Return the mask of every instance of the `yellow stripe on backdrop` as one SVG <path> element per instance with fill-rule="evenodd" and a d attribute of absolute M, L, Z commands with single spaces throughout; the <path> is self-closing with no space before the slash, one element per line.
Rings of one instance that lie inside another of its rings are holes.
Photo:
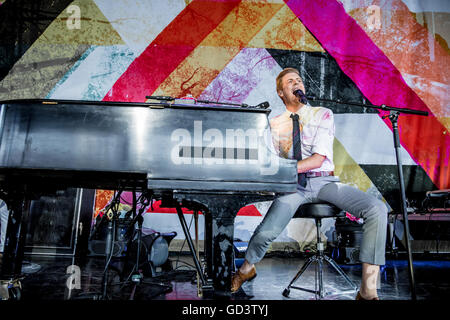
<path fill-rule="evenodd" d="M 73 66 L 87 49 L 93 45 L 103 45 L 124 44 L 122 40 L 92 0 L 79 0 L 73 2 L 59 15 L 16 63 L 5 78 L 0 83 L 0 100 L 36 98 L 45 98 L 58 82 Z M 76 20 L 79 16 L 79 26 Z"/>
<path fill-rule="evenodd" d="M 88 45 L 50 44 L 41 43 L 37 44 L 35 43 L 16 63 L 5 78 L 0 83 L 0 100 L 17 99 L 45 98 L 57 83 L 89 47 Z"/>
<path fill-rule="evenodd" d="M 65 44 L 110 45 L 124 44 L 124 42 L 97 6 L 92 0 L 75 0 L 54 20 L 37 41 L 40 43 Z M 79 19 L 79 24 L 76 23 Z"/>
<path fill-rule="evenodd" d="M 335 167 L 334 171 L 336 176 L 339 176 L 341 182 L 346 184 L 351 185 L 365 192 L 367 192 L 380 199 L 384 202 L 389 206 L 377 188 L 355 160 L 348 153 L 343 145 L 339 140 L 335 138 L 334 140 L 333 153 L 334 153 L 333 160 Z"/>

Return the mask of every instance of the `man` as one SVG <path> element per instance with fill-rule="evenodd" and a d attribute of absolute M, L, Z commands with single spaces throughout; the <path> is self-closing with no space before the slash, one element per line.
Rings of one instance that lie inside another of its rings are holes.
<path fill-rule="evenodd" d="M 318 107 L 312 107 L 303 103 L 294 93 L 299 89 L 305 92 L 304 85 L 298 71 L 293 68 L 287 68 L 280 73 L 276 80 L 277 93 L 285 105 L 286 111 L 279 116 L 272 119 L 270 123 L 274 146 L 279 152 L 280 156 L 298 159 L 297 168 L 299 179 L 296 192 L 285 195 L 275 199 L 263 220 L 257 228 L 250 240 L 243 264 L 232 279 L 232 292 L 236 292 L 245 281 L 252 280 L 256 275 L 256 270 L 254 265 L 262 259 L 270 244 L 285 228 L 301 204 L 318 200 L 327 201 L 359 218 L 363 217 L 363 237 L 360 250 L 360 260 L 362 264 L 362 277 L 361 286 L 356 299 L 370 300 L 378 299 L 377 290 L 377 279 L 379 272 L 379 266 L 385 264 L 385 249 L 387 218 L 387 207 L 383 202 L 357 189 L 339 182 L 339 178 L 333 175 L 334 166 L 333 161 L 334 122 L 332 111 L 326 108 Z M 300 139 L 294 136 L 293 131 L 298 126 L 300 133 Z"/>

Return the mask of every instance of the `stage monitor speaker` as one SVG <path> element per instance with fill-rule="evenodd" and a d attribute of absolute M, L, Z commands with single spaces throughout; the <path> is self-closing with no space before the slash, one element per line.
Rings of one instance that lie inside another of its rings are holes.
<path fill-rule="evenodd" d="M 170 269 L 170 266 L 168 265 L 169 247 L 171 241 L 177 234 L 176 232 L 166 233 L 153 232 L 147 235 L 142 236 L 139 260 L 140 264 L 139 268 L 142 269 L 144 275 L 149 276 L 155 276 L 157 266 L 163 269 Z M 135 264 L 137 256 L 137 248 L 138 246 L 136 236 L 130 246 L 127 256 L 127 270 Z"/>

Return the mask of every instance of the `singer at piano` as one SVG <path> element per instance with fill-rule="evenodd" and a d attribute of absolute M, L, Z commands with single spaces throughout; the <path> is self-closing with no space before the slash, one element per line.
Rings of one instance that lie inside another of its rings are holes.
<path fill-rule="evenodd" d="M 273 144 L 280 156 L 286 158 L 297 159 L 297 169 L 299 176 L 299 183 L 296 192 L 286 194 L 275 199 L 262 221 L 255 230 L 249 242 L 244 262 L 232 279 L 232 292 L 236 292 L 244 282 L 251 280 L 256 276 L 255 264 L 262 260 L 269 246 L 286 227 L 300 205 L 317 200 L 329 202 L 359 218 L 363 218 L 363 236 L 359 258 L 362 263 L 362 276 L 360 289 L 356 297 L 357 300 L 379 300 L 376 286 L 379 273 L 379 266 L 385 264 L 385 247 L 388 209 L 382 201 L 358 189 L 340 182 L 339 177 L 334 176 L 333 150 L 334 132 L 334 120 L 332 111 L 326 108 L 310 106 L 304 94 L 305 90 L 299 71 L 293 68 L 286 68 L 280 72 L 276 79 L 276 89 L 278 94 L 285 106 L 285 112 L 278 116 L 271 119 L 270 124 Z M 299 122 L 300 134 L 300 140 L 294 137 L 295 121 Z M 301 151 L 295 153 L 299 156 L 294 156 L 294 149 Z"/>

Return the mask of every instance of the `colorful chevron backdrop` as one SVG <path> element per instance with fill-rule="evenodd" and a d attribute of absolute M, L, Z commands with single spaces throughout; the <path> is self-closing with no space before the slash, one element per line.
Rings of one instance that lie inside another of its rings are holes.
<path fill-rule="evenodd" d="M 35 98 L 144 102 L 146 95 L 192 96 L 203 99 L 254 105 L 268 100 L 272 110 L 270 118 L 285 110 L 275 91 L 275 77 L 284 67 L 297 67 L 301 72 L 308 94 L 327 99 L 408 108 L 430 112 L 428 117 L 401 115 L 398 120 L 408 200 L 419 201 L 426 191 L 449 188 L 450 174 L 448 167 L 450 152 L 450 97 L 449 92 L 450 60 L 448 43 L 450 39 L 450 1 L 378 0 L 242 0 L 74 0 L 41 1 L 37 0 L 2 0 L 0 6 L 0 100 Z M 343 181 L 383 199 L 394 211 L 399 207 L 396 163 L 391 125 L 384 112 L 377 113 L 373 109 L 331 104 L 321 104 L 334 110 L 336 123 L 335 156 L 336 172 Z M 241 209 L 236 220 L 235 237 L 247 240 L 271 203 L 257 203 Z M 155 230 L 182 233 L 174 211 L 161 208 L 155 203 L 146 216 L 146 222 Z M 297 239 L 308 231 L 293 221 L 277 241 Z M 95 214 L 99 213 L 111 199 L 113 191 L 97 190 Z"/>

